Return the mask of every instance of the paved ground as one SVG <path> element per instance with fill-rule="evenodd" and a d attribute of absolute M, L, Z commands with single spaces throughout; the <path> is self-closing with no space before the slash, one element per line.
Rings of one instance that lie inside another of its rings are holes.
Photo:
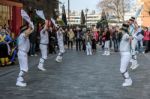
<path fill-rule="evenodd" d="M 29 73 L 27 77 L 28 86 L 25 88 L 20 88 L 15 86 L 15 83 L 18 72 L 18 66 L 13 66 L 4 68 L 0 68 L 0 99 L 150 99 L 150 54 L 146 55 L 140 55 L 139 62 L 141 65 L 137 70 L 133 71 L 130 70 L 130 74 L 133 79 L 133 86 L 131 87 L 123 88 L 121 85 L 123 81 L 121 74 L 119 72 L 119 68 L 120 58 L 119 53 L 112 53 L 111 57 L 102 56 L 100 52 L 92 56 L 87 56 L 82 52 L 71 51 L 67 51 L 67 53 L 63 56 L 65 57 L 63 63 L 56 63 L 54 60 L 56 55 L 50 55 L 48 60 L 46 64 L 47 71 L 45 72 L 38 71 L 36 67 L 37 66 L 38 58 L 30 57 L 30 69 Z"/>

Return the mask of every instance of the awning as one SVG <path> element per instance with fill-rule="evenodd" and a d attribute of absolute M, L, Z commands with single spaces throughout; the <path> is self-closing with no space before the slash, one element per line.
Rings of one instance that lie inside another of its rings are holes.
<path fill-rule="evenodd" d="M 10 6 L 23 7 L 23 4 L 18 2 L 6 0 L 0 0 L 0 4 Z"/>

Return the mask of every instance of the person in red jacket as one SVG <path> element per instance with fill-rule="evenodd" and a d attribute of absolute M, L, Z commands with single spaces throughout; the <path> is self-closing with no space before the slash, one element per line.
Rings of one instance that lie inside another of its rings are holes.
<path fill-rule="evenodd" d="M 150 32 L 146 26 L 146 28 L 144 32 L 144 38 L 145 48 L 145 52 L 146 54 L 149 50 L 150 52 Z"/>

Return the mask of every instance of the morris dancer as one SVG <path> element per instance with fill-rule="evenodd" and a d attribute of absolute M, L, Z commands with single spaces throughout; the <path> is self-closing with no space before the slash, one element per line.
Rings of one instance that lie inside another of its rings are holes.
<path fill-rule="evenodd" d="M 21 32 L 19 33 L 21 33 L 19 37 L 18 38 L 18 57 L 20 68 L 20 72 L 17 79 L 16 86 L 22 87 L 26 87 L 27 85 L 24 81 L 24 77 L 28 71 L 28 54 L 30 47 L 29 36 L 33 31 L 34 30 L 30 27 L 27 27 L 26 25 L 21 27 Z"/>
<path fill-rule="evenodd" d="M 64 44 L 63 37 L 63 29 L 59 27 L 57 33 L 57 37 L 59 49 L 59 53 L 57 57 L 56 58 L 57 63 L 58 62 L 62 62 L 64 52 L 65 52 Z"/>
<path fill-rule="evenodd" d="M 130 68 L 132 69 L 136 69 L 139 65 L 137 61 L 136 48 L 138 41 L 135 37 L 136 36 L 134 36 L 138 28 L 138 26 L 136 22 L 134 17 L 130 17 L 132 18 L 129 20 L 129 26 L 130 24 L 129 29 L 129 33 L 131 40 L 132 38 L 131 45 L 131 51 L 132 57 L 131 62 L 132 64 Z"/>
<path fill-rule="evenodd" d="M 120 51 L 121 57 L 120 72 L 121 72 L 124 79 L 125 80 L 123 84 L 121 85 L 125 87 L 127 86 L 131 86 L 132 84 L 132 80 L 129 75 L 127 68 L 129 64 L 131 58 L 130 45 L 130 37 L 128 33 L 128 27 L 130 27 L 126 24 L 123 24 L 123 26 L 121 30 L 122 30 L 122 38 L 120 44 Z"/>
<path fill-rule="evenodd" d="M 45 21 L 45 25 L 43 29 L 41 30 L 40 35 L 40 44 L 41 56 L 38 67 L 39 70 L 44 71 L 46 70 L 43 65 L 44 65 L 45 60 L 47 59 L 48 51 L 47 52 L 48 48 L 49 41 L 48 30 L 48 21 Z"/>

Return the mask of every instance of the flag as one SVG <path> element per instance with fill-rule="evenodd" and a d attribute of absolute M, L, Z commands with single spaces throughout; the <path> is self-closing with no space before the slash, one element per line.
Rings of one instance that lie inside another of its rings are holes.
<path fill-rule="evenodd" d="M 32 26 L 32 29 L 34 29 L 34 25 L 33 22 L 30 22 L 29 24 L 31 28 Z"/>
<path fill-rule="evenodd" d="M 51 18 L 51 20 L 55 27 L 59 27 L 58 26 L 53 18 Z"/>
<path fill-rule="evenodd" d="M 21 10 L 21 15 L 24 20 L 25 20 L 29 23 L 31 23 L 31 20 L 28 14 L 23 10 Z"/>
<path fill-rule="evenodd" d="M 65 24 L 66 26 L 67 24 L 67 20 L 66 15 L 65 6 L 63 4 L 62 11 L 62 19 Z"/>
<path fill-rule="evenodd" d="M 43 10 L 36 10 L 36 14 L 41 18 L 44 20 L 46 20 Z"/>
<path fill-rule="evenodd" d="M 33 30 L 34 28 L 34 27 L 33 23 L 30 18 L 28 14 L 22 9 L 21 11 L 21 15 L 23 19 L 27 21 L 32 28 Z"/>
<path fill-rule="evenodd" d="M 136 11 L 135 18 L 137 19 L 139 16 L 143 8 L 143 5 L 141 5 L 141 7 Z"/>

